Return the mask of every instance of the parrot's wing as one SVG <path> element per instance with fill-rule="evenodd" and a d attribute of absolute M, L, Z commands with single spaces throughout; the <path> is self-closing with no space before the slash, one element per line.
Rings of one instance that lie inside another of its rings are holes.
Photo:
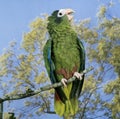
<path fill-rule="evenodd" d="M 80 95 L 82 88 L 84 80 L 84 76 L 83 74 L 82 80 L 78 80 L 78 79 L 73 82 L 73 84 L 71 94 L 71 98 L 76 97 L 78 98 Z M 85 71 L 85 50 L 83 44 L 80 40 L 79 38 L 78 40 L 78 47 L 80 54 L 80 63 L 79 70 L 80 74 L 84 69 Z"/>
<path fill-rule="evenodd" d="M 82 42 L 78 39 L 79 46 L 80 50 L 80 67 L 79 72 L 81 73 L 84 69 L 85 71 L 85 50 Z M 83 74 L 82 80 L 80 80 L 77 93 L 78 97 L 79 97 L 83 86 L 84 80 L 84 76 Z"/>
<path fill-rule="evenodd" d="M 52 42 L 50 38 L 49 41 L 48 39 L 44 47 L 43 52 L 44 59 L 45 63 L 45 66 L 47 70 L 49 76 L 52 83 L 56 83 L 56 79 L 55 79 L 54 75 L 53 71 L 54 73 L 55 68 L 54 64 L 51 58 L 51 42 Z"/>
<path fill-rule="evenodd" d="M 78 41 L 80 54 L 80 66 L 79 70 L 80 74 L 84 69 L 85 71 L 85 50 L 83 44 L 79 38 Z M 76 94 L 79 98 L 81 92 L 84 80 L 84 76 L 83 74 L 82 80 L 79 81 L 78 85 L 78 89 Z"/>
<path fill-rule="evenodd" d="M 51 81 L 53 84 L 59 82 L 56 80 L 55 73 L 55 67 L 54 63 L 51 58 L 51 51 L 52 41 L 50 40 L 48 40 L 45 45 L 43 50 L 43 54 L 46 68 Z M 63 102 L 67 99 L 61 87 L 56 87 L 58 88 L 55 88 L 57 92 L 57 94 L 62 96 L 63 97 L 59 97 Z"/>
<path fill-rule="evenodd" d="M 83 72 L 81 71 L 85 70 L 85 50 L 82 42 L 78 39 L 79 48 L 80 52 L 80 71 L 78 72 Z"/>

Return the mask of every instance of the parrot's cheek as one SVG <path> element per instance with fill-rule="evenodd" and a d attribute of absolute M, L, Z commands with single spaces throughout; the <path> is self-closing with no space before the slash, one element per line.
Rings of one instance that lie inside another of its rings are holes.
<path fill-rule="evenodd" d="M 72 15 L 67 15 L 69 21 L 70 21 L 74 18 L 73 17 Z"/>

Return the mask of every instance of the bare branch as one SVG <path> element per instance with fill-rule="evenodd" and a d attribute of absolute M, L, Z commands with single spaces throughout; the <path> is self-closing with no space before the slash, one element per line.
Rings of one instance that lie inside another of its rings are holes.
<path fill-rule="evenodd" d="M 17 100 L 29 97 L 33 96 L 42 92 L 45 91 L 55 88 L 63 86 L 64 85 L 60 82 L 58 83 L 57 83 L 49 85 L 42 87 L 41 88 L 34 91 L 30 90 L 32 91 L 25 93 L 16 95 L 11 97 L 9 96 L 3 97 L 5 98 L 0 98 L 0 103 L 4 102 L 5 101 L 13 100 Z M 93 71 L 93 67 L 91 67 L 87 69 L 82 72 L 84 74 L 85 74 L 91 71 L 92 69 Z M 67 85 L 68 84 L 76 80 L 76 79 L 77 78 L 73 77 L 71 78 L 67 81 Z"/>
<path fill-rule="evenodd" d="M 52 114 L 56 114 L 56 112 L 52 111 L 44 111 L 44 113 Z"/>

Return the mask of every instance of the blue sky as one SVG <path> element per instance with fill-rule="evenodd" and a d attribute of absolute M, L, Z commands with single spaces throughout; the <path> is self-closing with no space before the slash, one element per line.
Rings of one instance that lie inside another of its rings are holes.
<path fill-rule="evenodd" d="M 104 1 L 107 2 L 111 0 L 10 0 L 12 1 L 4 0 L 0 0 L 0 54 L 2 53 L 2 49 L 7 47 L 9 42 L 13 40 L 17 40 L 15 41 L 21 42 L 23 33 L 29 31 L 29 25 L 36 17 L 40 17 L 41 14 L 44 13 L 50 14 L 53 11 L 57 9 L 66 8 L 71 8 L 75 10 L 76 12 L 74 16 L 75 19 L 82 19 L 91 17 L 93 21 L 96 17 L 96 12 L 98 11 L 99 5 L 104 3 Z M 120 10 L 120 7 L 119 7 L 114 10 L 115 11 Z M 118 0 L 114 0 L 116 1 Z"/>
<path fill-rule="evenodd" d="M 0 0 L 0 55 L 1 53 L 3 48 L 4 48 L 8 47 L 8 43 L 12 40 L 15 40 L 19 42 L 22 40 L 22 34 L 25 32 L 29 31 L 29 25 L 36 17 L 40 17 L 41 12 L 42 13 L 46 13 L 49 14 L 53 11 L 57 9 L 66 8 L 71 8 L 75 10 L 76 11 L 75 16 L 76 19 L 82 19 L 86 18 L 91 17 L 95 18 L 95 15 L 97 11 L 98 7 L 100 3 L 98 0 L 91 0 L 91 2 L 88 1 L 90 0 L 10 0 L 12 1 L 4 0 Z"/>
<path fill-rule="evenodd" d="M 14 40 L 20 43 L 22 40 L 23 33 L 27 32 L 30 30 L 29 27 L 30 22 L 31 22 L 37 17 L 41 17 L 39 16 L 43 13 L 51 14 L 54 10 L 58 9 L 65 8 L 71 8 L 76 11 L 74 17 L 75 19 L 80 20 L 87 18 L 91 18 L 94 22 L 96 19 L 96 14 L 98 10 L 99 6 L 99 5 L 104 4 L 105 1 L 106 3 L 111 0 L 9 0 L 0 0 L 0 54 L 2 54 L 2 52 L 3 48 L 7 48 L 9 44 L 10 41 Z M 113 9 L 113 11 L 109 11 L 116 16 L 120 16 L 118 11 L 120 11 L 120 4 L 116 4 L 116 5 Z M 48 116 L 48 119 L 50 119 L 50 116 Z M 53 118 L 56 119 L 54 118 L 58 119 L 58 117 Z M 119 0 L 115 0 L 113 1 L 117 1 Z M 47 117 L 45 118 L 47 119 Z"/>
<path fill-rule="evenodd" d="M 57 9 L 66 8 L 71 8 L 75 10 L 76 12 L 74 16 L 75 19 L 82 19 L 91 17 L 93 21 L 96 17 L 96 12 L 98 11 L 99 5 L 103 4 L 105 2 L 103 1 L 107 2 L 111 0 L 10 0 L 12 1 L 4 0 L 0 0 L 0 54 L 2 53 L 2 49 L 7 47 L 9 42 L 13 40 L 15 40 L 19 42 L 21 42 L 23 33 L 29 31 L 29 25 L 36 17 L 40 17 L 41 14 L 44 13 L 50 14 L 53 11 Z M 118 16 L 118 12 L 116 11 L 120 11 L 120 9 L 119 5 L 116 5 L 115 9 L 114 7 L 114 14 Z M 118 0 L 114 0 L 116 1 Z"/>

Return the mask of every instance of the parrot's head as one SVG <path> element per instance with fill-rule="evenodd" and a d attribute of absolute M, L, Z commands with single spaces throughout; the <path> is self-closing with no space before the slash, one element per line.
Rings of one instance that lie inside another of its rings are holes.
<path fill-rule="evenodd" d="M 59 9 L 61 10 L 57 10 L 52 13 L 52 15 L 48 17 L 48 28 L 49 30 L 49 26 L 54 27 L 54 26 L 58 26 L 63 24 L 66 25 L 70 25 L 71 20 L 73 19 L 73 15 L 72 15 L 74 12 L 74 10 L 70 9 Z"/>

